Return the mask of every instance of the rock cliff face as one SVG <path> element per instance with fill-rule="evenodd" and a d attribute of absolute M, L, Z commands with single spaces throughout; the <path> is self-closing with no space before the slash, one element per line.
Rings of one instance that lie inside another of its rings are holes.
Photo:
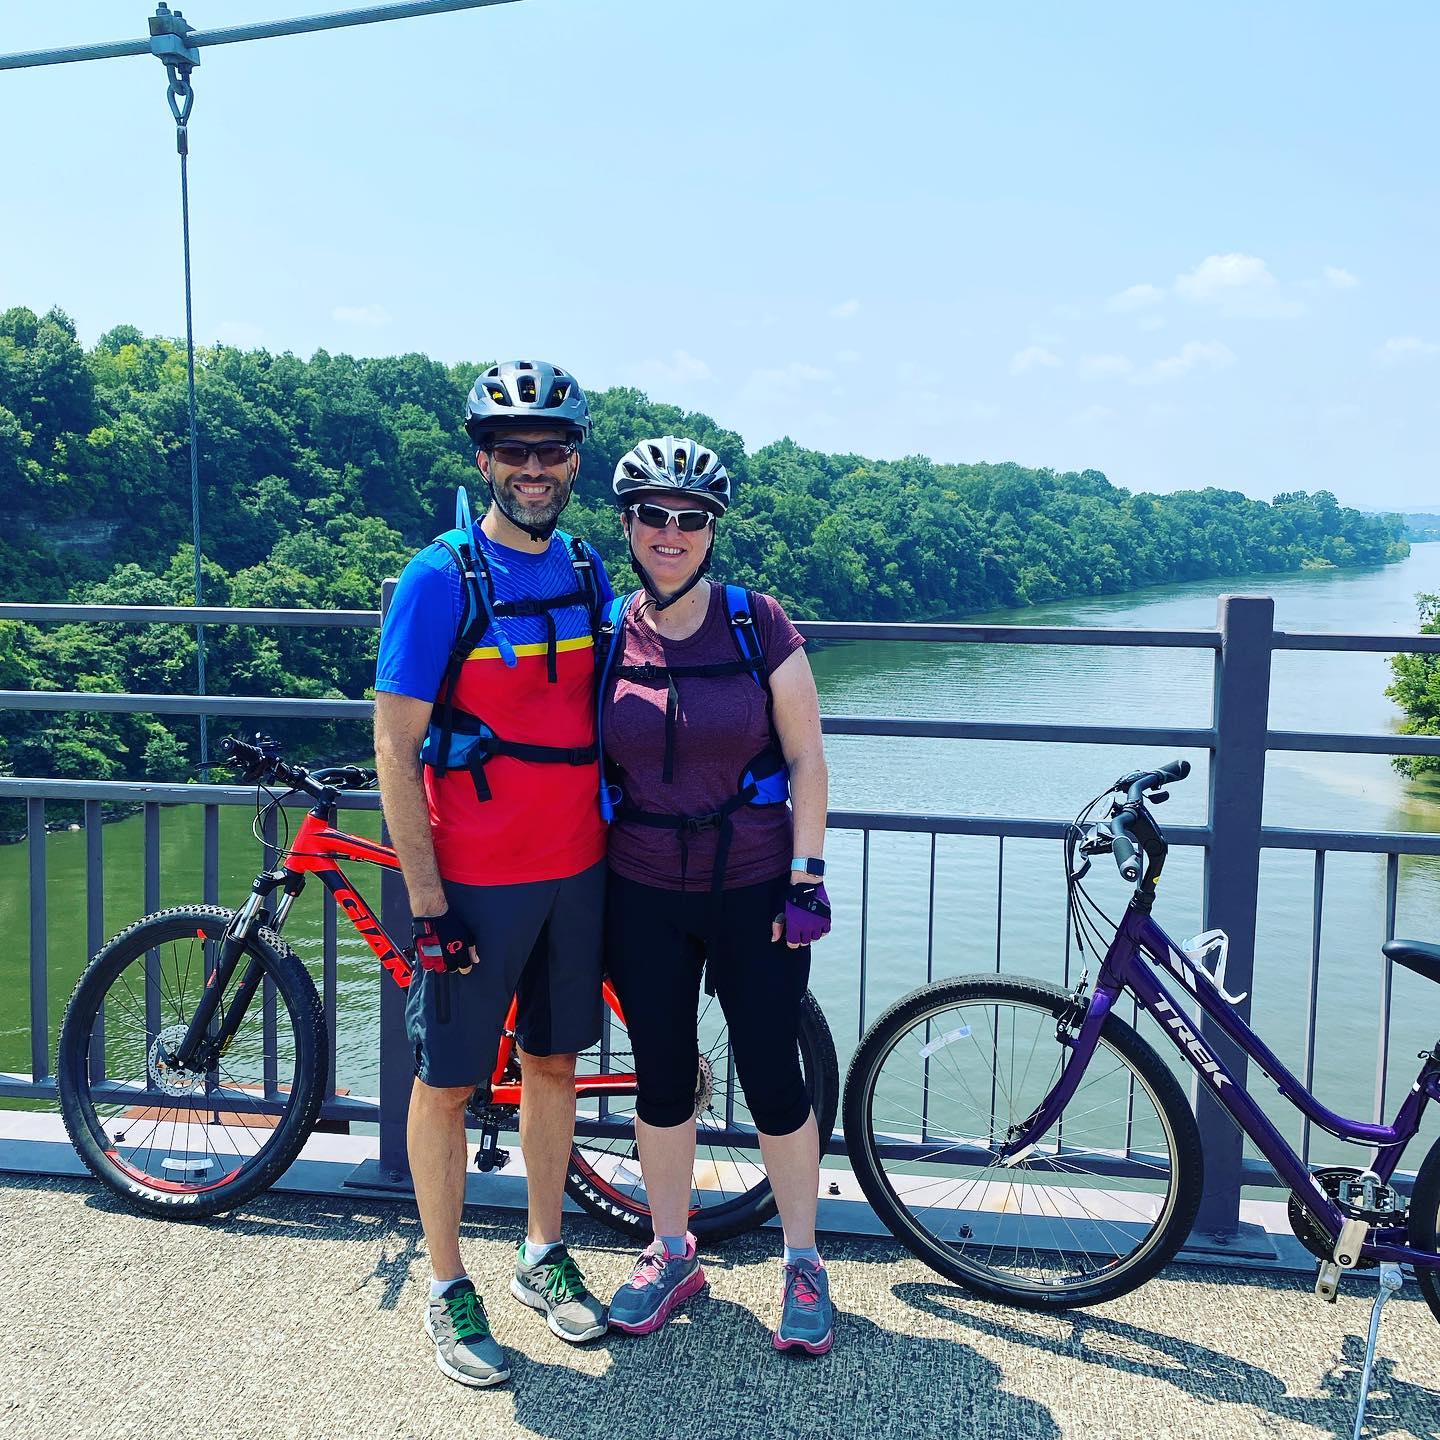
<path fill-rule="evenodd" d="M 77 519 L 63 522 L 50 522 L 31 519 L 21 516 L 18 525 L 31 538 L 57 554 L 70 550 L 79 551 L 94 559 L 107 560 L 115 545 L 115 538 L 120 528 L 120 522 L 114 521 Z"/>

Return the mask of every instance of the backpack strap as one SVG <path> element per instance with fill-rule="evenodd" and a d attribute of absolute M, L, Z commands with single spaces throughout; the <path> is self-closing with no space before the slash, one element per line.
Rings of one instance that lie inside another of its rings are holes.
<path fill-rule="evenodd" d="M 747 662 L 757 683 L 769 693 L 769 686 L 764 664 L 764 652 L 754 620 L 753 594 L 745 587 L 726 583 L 724 587 L 724 598 L 732 636 L 741 659 Z"/>
<path fill-rule="evenodd" d="M 596 693 L 597 713 L 596 736 L 600 761 L 599 804 L 602 817 L 607 823 L 614 819 L 615 799 L 606 778 L 603 738 L 604 715 L 614 680 L 615 660 L 622 646 L 621 635 L 625 616 L 638 591 L 613 597 L 604 608 L 597 626 L 596 641 Z"/>

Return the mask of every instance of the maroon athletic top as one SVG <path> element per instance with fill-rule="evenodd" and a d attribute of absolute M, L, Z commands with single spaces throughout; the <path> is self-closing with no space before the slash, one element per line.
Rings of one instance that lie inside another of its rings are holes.
<path fill-rule="evenodd" d="M 717 677 L 679 677 L 672 783 L 663 783 L 667 683 L 614 680 L 604 724 L 605 755 L 622 773 L 618 778 L 625 804 L 641 811 L 690 816 L 711 814 L 735 794 L 748 763 L 772 744 L 766 693 L 748 673 Z M 686 866 L 682 882 L 680 832 L 617 819 L 610 826 L 608 857 L 615 872 L 629 879 L 668 890 L 710 890 L 719 831 L 712 827 L 686 836 Z M 648 606 L 632 600 L 618 638 L 615 664 L 672 666 L 734 662 L 739 655 L 723 605 L 723 586 L 712 583 L 705 621 L 693 635 L 682 640 L 663 639 L 635 614 Z M 792 854 L 792 825 L 789 805 L 744 805 L 731 814 L 732 835 L 723 884 L 727 890 L 763 882 L 787 872 Z M 753 618 L 769 675 L 805 642 L 776 600 L 759 592 L 753 594 Z"/>

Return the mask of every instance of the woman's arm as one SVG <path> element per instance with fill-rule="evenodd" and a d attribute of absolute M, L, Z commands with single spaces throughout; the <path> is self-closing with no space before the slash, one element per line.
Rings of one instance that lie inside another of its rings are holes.
<path fill-rule="evenodd" d="M 794 832 L 791 856 L 823 858 L 828 802 L 828 772 L 825 760 L 817 694 L 813 675 L 803 649 L 796 649 L 770 676 L 772 716 L 789 771 Z M 791 870 L 791 883 L 814 883 L 819 878 L 802 870 Z M 772 936 L 778 941 L 783 926 L 777 923 Z"/>

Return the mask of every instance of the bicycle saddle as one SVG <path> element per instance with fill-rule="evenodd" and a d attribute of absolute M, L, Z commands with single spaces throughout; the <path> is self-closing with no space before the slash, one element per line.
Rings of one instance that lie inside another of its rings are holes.
<path fill-rule="evenodd" d="M 1382 953 L 1391 960 L 1440 984 L 1440 946 L 1417 941 L 1395 939 L 1382 944 Z"/>

